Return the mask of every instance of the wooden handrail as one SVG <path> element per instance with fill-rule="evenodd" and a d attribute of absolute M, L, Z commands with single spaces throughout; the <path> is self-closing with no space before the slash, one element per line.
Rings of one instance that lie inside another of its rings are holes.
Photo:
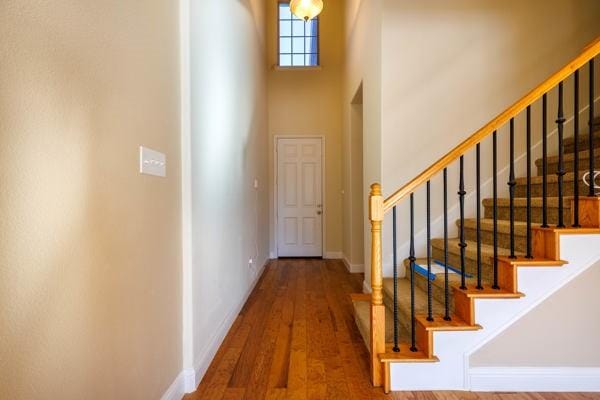
<path fill-rule="evenodd" d="M 502 126 L 540 98 L 546 93 L 556 86 L 600 53 L 600 37 L 598 37 L 581 52 L 577 57 L 555 73 L 535 88 L 464 141 L 390 196 L 384 202 L 384 212 L 386 212 L 412 192 L 432 178 L 454 161 L 484 139 Z"/>

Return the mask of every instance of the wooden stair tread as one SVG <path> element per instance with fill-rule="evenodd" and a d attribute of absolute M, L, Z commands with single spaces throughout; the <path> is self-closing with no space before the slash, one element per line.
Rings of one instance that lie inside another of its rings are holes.
<path fill-rule="evenodd" d="M 451 315 L 451 320 L 449 321 L 444 320 L 443 315 L 433 315 L 433 321 L 428 321 L 426 315 L 420 315 L 415 317 L 418 323 L 419 323 L 428 331 L 469 331 L 480 330 L 482 329 L 481 325 L 476 324 L 472 325 L 467 324 L 466 322 L 456 315 Z"/>
<path fill-rule="evenodd" d="M 552 232 L 559 234 L 565 234 L 569 235 L 574 234 L 600 234 L 600 228 L 583 228 L 567 227 L 563 228 L 551 227 L 544 228 L 540 227 L 537 227 L 536 230 Z M 600 201 L 600 196 L 597 200 Z"/>
<path fill-rule="evenodd" d="M 422 351 L 411 352 L 410 347 L 411 347 L 409 343 L 399 343 L 400 352 L 396 352 L 392 351 L 393 345 L 389 343 L 386 346 L 386 352 L 378 355 L 380 361 L 384 363 L 395 362 L 410 362 L 412 363 L 419 362 L 423 363 L 428 362 L 439 362 L 439 358 L 435 356 L 429 357 Z"/>
<path fill-rule="evenodd" d="M 499 261 L 512 265 L 521 266 L 530 266 L 553 267 L 559 267 L 569 263 L 562 260 L 553 260 L 542 258 L 532 258 L 518 257 L 514 259 L 506 256 L 498 257 Z"/>
<path fill-rule="evenodd" d="M 514 293 L 506 290 L 500 289 L 494 289 L 488 286 L 484 286 L 483 289 L 478 289 L 474 286 L 469 286 L 468 285 L 466 289 L 462 289 L 458 286 L 454 286 L 453 289 L 458 292 L 461 292 L 469 298 L 477 298 L 492 299 L 497 298 L 499 299 L 504 298 L 508 299 L 519 298 L 526 296 L 522 293 Z"/>

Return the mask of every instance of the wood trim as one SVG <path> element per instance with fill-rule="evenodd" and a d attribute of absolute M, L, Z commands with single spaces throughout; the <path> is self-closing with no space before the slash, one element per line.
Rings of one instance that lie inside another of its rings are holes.
<path fill-rule="evenodd" d="M 578 56 L 547 79 L 519 100 L 441 158 L 412 180 L 406 184 L 386 199 L 384 203 L 384 210 L 387 211 L 408 195 L 413 192 L 420 186 L 435 176 L 451 163 L 513 118 L 557 85 L 583 66 L 590 60 L 600 53 L 600 37 L 598 37 L 581 52 Z"/>
<path fill-rule="evenodd" d="M 584 228 L 600 228 L 600 197 L 579 197 L 579 224 Z M 571 199 L 571 213 L 572 221 L 574 221 L 574 199 Z"/>
<path fill-rule="evenodd" d="M 384 215 L 383 208 L 383 199 L 380 185 L 376 183 L 371 186 L 371 192 L 369 198 L 369 218 L 371 222 L 371 286 L 372 290 L 371 297 L 371 322 L 370 333 L 371 365 L 371 376 L 373 385 L 377 387 L 383 385 L 383 368 L 378 356 L 381 353 L 385 352 L 385 306 L 383 302 L 382 252 L 382 233 L 381 228 Z"/>
<path fill-rule="evenodd" d="M 369 293 L 353 293 L 351 294 L 350 295 L 351 301 L 355 302 L 358 301 L 366 301 L 371 302 L 371 294 Z"/>
<path fill-rule="evenodd" d="M 424 330 L 431 331 L 470 331 L 479 330 L 483 328 L 478 324 L 470 325 L 465 322 L 457 315 L 452 315 L 450 321 L 444 320 L 442 315 L 434 316 L 433 321 L 428 321 L 426 316 L 422 315 L 416 317 L 417 323 L 422 326 Z"/>

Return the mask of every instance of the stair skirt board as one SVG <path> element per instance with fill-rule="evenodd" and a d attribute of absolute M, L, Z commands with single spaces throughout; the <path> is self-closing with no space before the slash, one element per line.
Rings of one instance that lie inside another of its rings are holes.
<path fill-rule="evenodd" d="M 562 258 L 569 262 L 561 268 L 552 267 L 518 268 L 518 290 L 526 295 L 519 299 L 475 299 L 475 319 L 484 329 L 477 331 L 434 331 L 434 353 L 440 360 L 436 363 L 390 363 L 391 391 L 444 390 L 473 390 L 472 383 L 483 382 L 477 378 L 471 382 L 469 363 L 470 355 L 494 338 L 543 301 L 595 263 L 600 260 L 600 235 L 577 235 L 560 235 L 560 247 Z M 535 380 L 531 380 L 531 389 L 526 386 L 526 380 L 515 380 L 514 388 L 510 387 L 510 382 L 500 379 L 486 379 L 487 390 L 539 390 Z M 556 379 L 552 390 L 590 390 L 584 383 L 580 389 L 567 384 L 567 380 Z M 498 387 L 494 387 L 494 382 L 498 382 Z M 564 387 L 559 387 L 563 381 Z"/>
<path fill-rule="evenodd" d="M 600 368 L 572 367 L 478 367 L 469 369 L 470 388 L 474 391 L 484 392 L 489 391 L 512 391 L 527 392 L 531 391 L 542 392 L 600 392 Z"/>

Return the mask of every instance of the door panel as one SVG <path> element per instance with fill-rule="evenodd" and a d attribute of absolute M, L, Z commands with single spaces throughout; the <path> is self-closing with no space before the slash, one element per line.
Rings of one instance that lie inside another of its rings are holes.
<path fill-rule="evenodd" d="M 323 216 L 322 197 L 322 144 L 320 139 L 308 138 L 304 139 L 278 139 L 277 144 L 277 233 L 278 257 L 322 257 L 322 220 Z"/>

